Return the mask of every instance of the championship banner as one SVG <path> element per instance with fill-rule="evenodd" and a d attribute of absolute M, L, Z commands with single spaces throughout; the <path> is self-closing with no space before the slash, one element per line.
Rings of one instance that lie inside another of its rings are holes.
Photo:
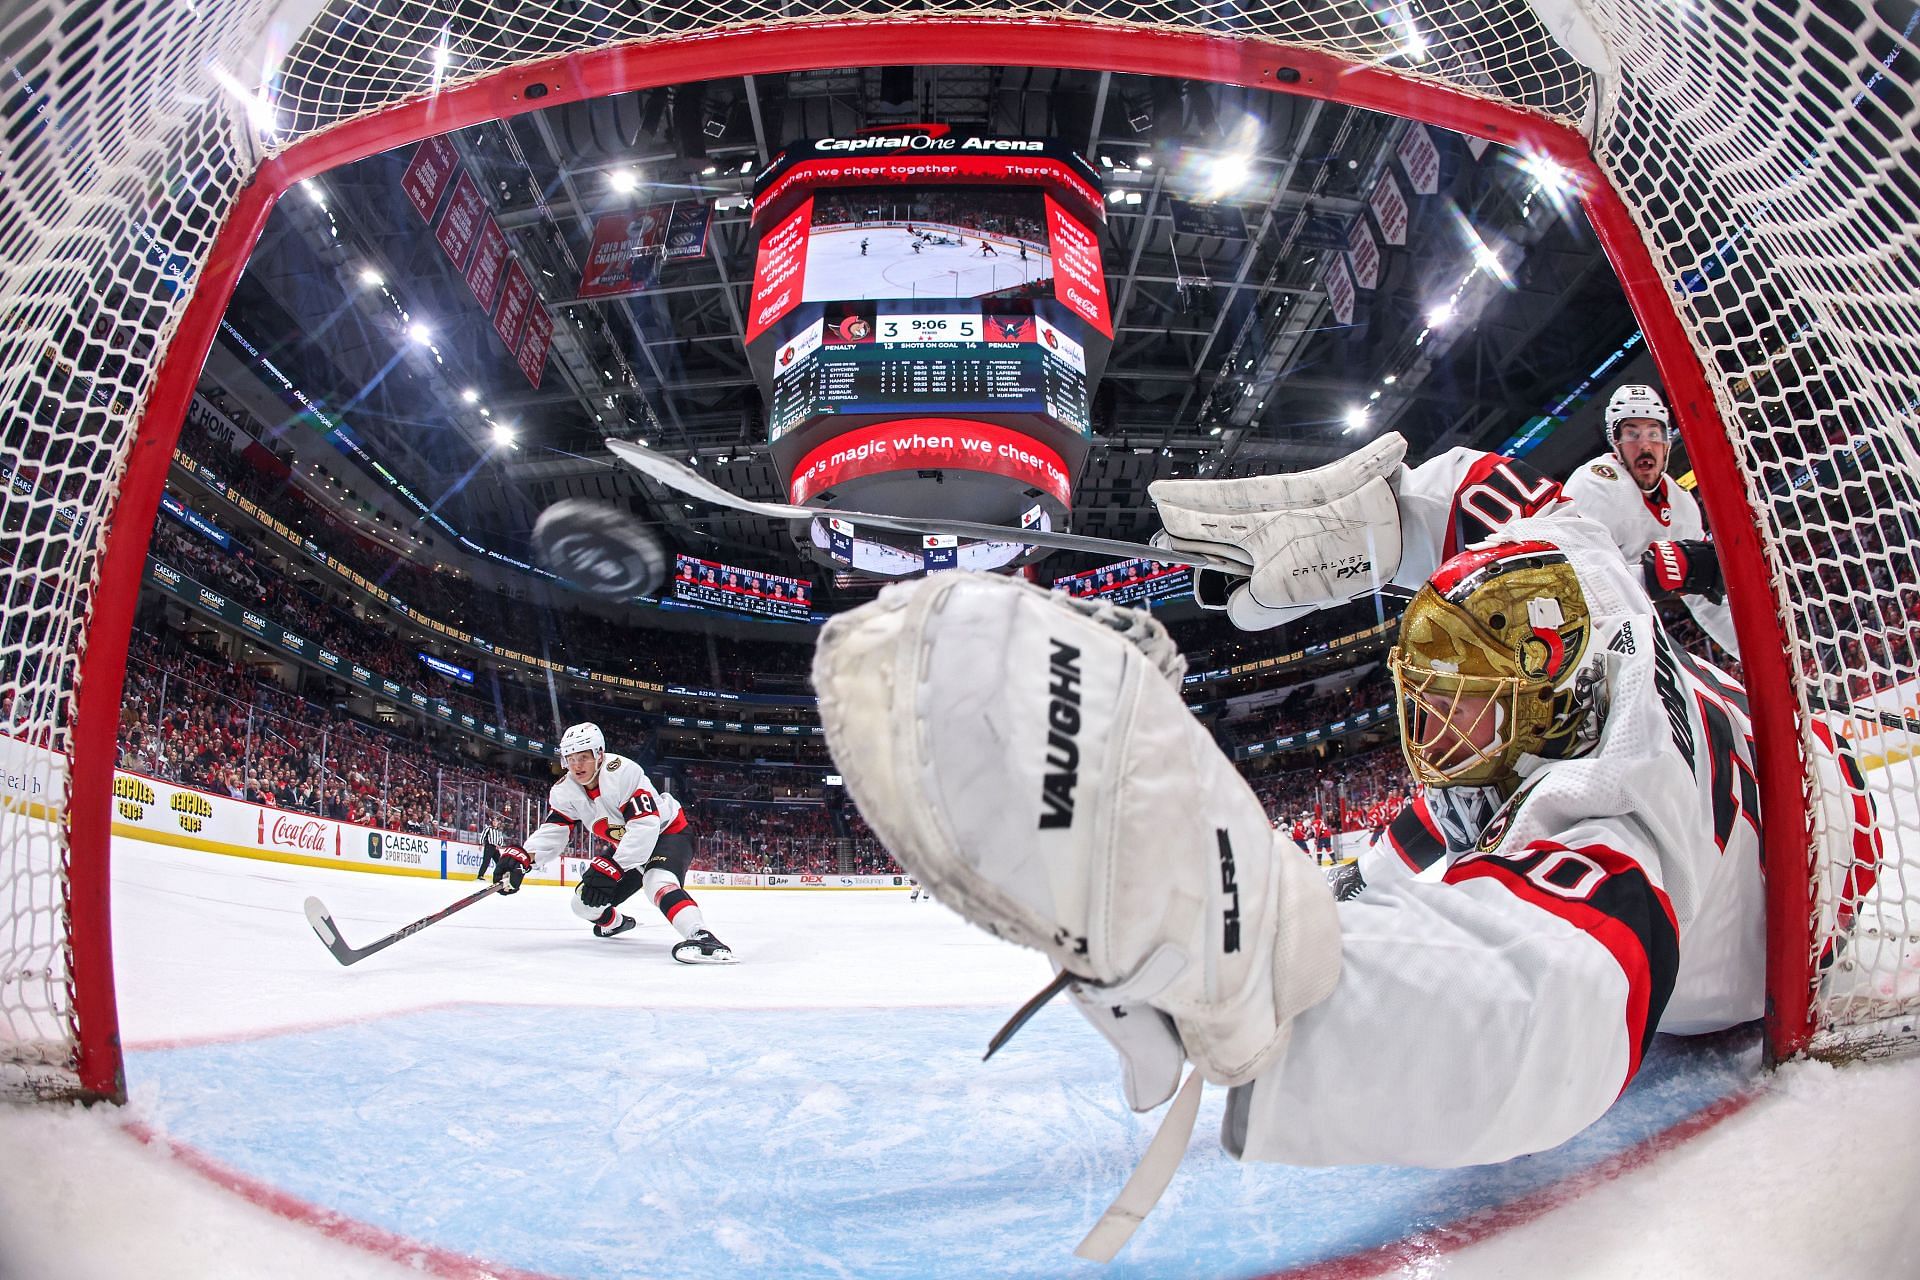
<path fill-rule="evenodd" d="M 1374 290 L 1378 286 L 1381 261 L 1380 251 L 1364 216 L 1357 216 L 1354 221 L 1349 237 L 1348 250 L 1355 278 L 1360 288 Z"/>
<path fill-rule="evenodd" d="M 1070 505 L 1071 490 L 1066 464 L 1057 452 L 1024 433 L 982 421 L 920 417 L 853 429 L 826 441 L 807 454 L 795 468 L 789 501 L 804 504 L 810 497 L 854 478 L 903 470 L 965 469 L 1000 475 L 1053 495 L 1062 505 Z"/>
<path fill-rule="evenodd" d="M 1339 324 L 1348 326 L 1353 321 L 1355 297 L 1355 286 L 1345 262 L 1344 255 L 1336 254 L 1330 258 L 1324 274 L 1324 281 L 1329 304 Z"/>
<path fill-rule="evenodd" d="M 544 305 L 534 301 L 530 307 L 516 355 L 518 365 L 536 391 L 542 382 L 554 326 L 551 314 Z"/>
<path fill-rule="evenodd" d="M 705 254 L 712 209 L 704 200 L 687 200 L 646 206 L 630 212 L 605 215 L 596 219 L 578 290 L 580 298 L 605 298 L 642 292 L 656 284 L 665 262 L 695 259 Z"/>
<path fill-rule="evenodd" d="M 493 316 L 494 327 L 510 352 L 516 352 L 522 327 L 533 298 L 533 287 L 530 279 L 519 263 L 515 260 L 508 267 L 499 302 Z"/>
<path fill-rule="evenodd" d="M 463 270 L 481 230 L 481 219 L 486 216 L 484 199 L 471 174 L 463 171 L 436 229 L 435 238 L 457 270 Z"/>
<path fill-rule="evenodd" d="M 1390 169 L 1383 171 L 1369 201 L 1375 219 L 1387 244 L 1402 247 L 1407 241 L 1409 211 L 1406 199 Z"/>
<path fill-rule="evenodd" d="M 469 287 L 482 308 L 490 314 L 496 301 L 509 256 L 507 239 L 496 220 L 489 214 L 484 214 L 473 257 L 464 274 Z"/>
<path fill-rule="evenodd" d="M 431 224 L 432 216 L 458 165 L 457 153 L 447 136 L 437 136 L 423 141 L 416 150 L 402 176 L 401 184 L 408 199 L 424 221 Z"/>
<path fill-rule="evenodd" d="M 1420 123 L 1410 122 L 1398 145 L 1398 156 L 1407 173 L 1410 184 L 1417 195 L 1434 195 L 1438 191 L 1439 159 L 1437 149 L 1427 129 Z"/>

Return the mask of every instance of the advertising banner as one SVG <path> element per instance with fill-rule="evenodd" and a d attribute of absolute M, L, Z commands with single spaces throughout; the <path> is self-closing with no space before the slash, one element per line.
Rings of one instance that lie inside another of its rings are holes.
<path fill-rule="evenodd" d="M 1002 426 L 966 419 L 923 418 L 907 419 L 850 430 L 819 445 L 802 459 L 794 471 L 790 501 L 799 504 L 816 494 L 851 479 L 905 469 L 928 470 L 950 467 L 992 473 L 1049 493 L 1064 505 L 1070 505 L 1071 488 L 1066 463 L 1056 451 L 1023 433 Z"/>
<path fill-rule="evenodd" d="M 1055 295 L 1059 301 L 1106 337 L 1112 338 L 1112 325 L 1097 237 L 1087 225 L 1048 195 L 1044 198 L 1055 276 Z"/>
<path fill-rule="evenodd" d="M 812 214 L 812 200 L 803 200 L 788 216 L 763 235 L 757 248 L 753 288 L 746 323 L 745 340 L 749 345 L 800 302 L 804 288 L 807 240 Z"/>

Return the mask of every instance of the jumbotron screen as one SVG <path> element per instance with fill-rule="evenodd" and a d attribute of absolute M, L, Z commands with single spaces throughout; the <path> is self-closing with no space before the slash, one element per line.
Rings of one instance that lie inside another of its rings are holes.
<path fill-rule="evenodd" d="M 1192 570 L 1185 566 L 1167 564 L 1149 559 L 1139 558 L 1114 563 L 1079 573 L 1054 578 L 1053 588 L 1081 598 L 1098 598 L 1121 604 L 1145 603 L 1149 605 L 1189 594 L 1192 589 Z"/>
<path fill-rule="evenodd" d="M 695 604 L 725 608 L 776 618 L 806 620 L 811 616 L 811 585 L 801 580 L 677 554 L 674 581 L 674 598 Z"/>
<path fill-rule="evenodd" d="M 789 148 L 757 183 L 753 220 L 759 241 L 746 337 L 750 344 L 804 301 L 1054 298 L 1095 333 L 1111 338 L 1111 322 L 1095 221 L 1104 216 L 1096 181 L 1082 158 L 1053 140 L 947 136 L 816 140 Z"/>
<path fill-rule="evenodd" d="M 773 441 L 820 417 L 915 413 L 935 404 L 946 414 L 1044 414 L 1071 432 L 1083 434 L 1090 428 L 1087 359 L 1083 345 L 1047 317 L 1022 304 L 966 302 L 861 301 L 828 303 L 775 353 L 768 437 Z"/>

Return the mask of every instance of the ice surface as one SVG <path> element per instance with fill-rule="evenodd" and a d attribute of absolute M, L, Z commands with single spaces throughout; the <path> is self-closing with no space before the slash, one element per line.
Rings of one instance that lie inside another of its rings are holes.
<path fill-rule="evenodd" d="M 1165 1200 L 1112 1267 L 1098 1270 L 1069 1254 L 1143 1150 L 1154 1122 L 1125 1112 L 1105 1046 L 1065 1008 L 1048 1008 L 989 1064 L 978 1055 L 1007 1012 L 1049 977 L 1042 960 L 970 930 L 944 909 L 892 893 L 706 891 L 708 923 L 743 957 L 733 968 L 674 965 L 664 923 L 599 943 L 551 889 L 486 902 L 347 970 L 312 937 L 299 906 L 310 892 L 325 899 L 349 939 L 360 943 L 460 896 L 464 884 L 278 866 L 120 842 L 115 848 L 116 951 L 134 1117 L 260 1188 L 317 1207 L 371 1240 L 371 1252 L 276 1216 L 127 1134 L 113 1111 L 0 1110 L 0 1277 L 483 1275 L 499 1269 L 559 1276 L 1254 1276 L 1362 1253 L 1419 1276 L 1920 1276 L 1920 1236 L 1908 1220 L 1920 1189 L 1920 1060 L 1836 1069 L 1802 1063 L 1763 1083 L 1758 1099 L 1671 1150 L 1645 1143 L 1748 1085 L 1751 1038 L 1663 1042 L 1607 1120 L 1562 1149 L 1499 1166 L 1466 1171 L 1307 1170 L 1235 1165 L 1217 1150 L 1218 1090 Z"/>

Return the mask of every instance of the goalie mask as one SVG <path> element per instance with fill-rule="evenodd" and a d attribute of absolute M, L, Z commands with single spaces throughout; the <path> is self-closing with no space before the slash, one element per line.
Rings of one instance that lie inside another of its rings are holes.
<path fill-rule="evenodd" d="M 1583 754 L 1598 739 L 1598 667 L 1587 661 L 1591 624 L 1587 602 L 1567 556 L 1547 542 L 1519 542 L 1483 547 L 1448 560 L 1410 602 L 1388 662 L 1395 685 L 1403 750 L 1415 780 L 1429 786 L 1510 786 L 1522 756 L 1561 758 Z"/>

